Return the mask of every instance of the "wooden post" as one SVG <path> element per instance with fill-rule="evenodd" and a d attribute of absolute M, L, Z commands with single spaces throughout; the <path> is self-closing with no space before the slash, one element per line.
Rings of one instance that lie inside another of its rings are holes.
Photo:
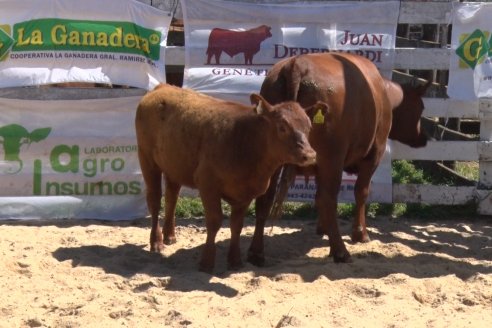
<path fill-rule="evenodd" d="M 478 213 L 482 215 L 492 215 L 492 98 L 481 98 L 479 101 L 480 135 L 479 158 L 479 182 L 477 187 L 478 205 Z"/>

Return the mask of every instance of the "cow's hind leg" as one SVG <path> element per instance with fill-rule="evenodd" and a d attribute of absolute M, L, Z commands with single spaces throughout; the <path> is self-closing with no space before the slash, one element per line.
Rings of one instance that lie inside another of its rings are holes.
<path fill-rule="evenodd" d="M 240 236 L 243 226 L 244 222 L 244 218 L 248 209 L 249 203 L 244 204 L 237 204 L 231 205 L 230 227 L 231 235 L 229 251 L 228 256 L 228 268 L 231 270 L 237 270 L 241 268 L 242 264 L 240 246 Z"/>
<path fill-rule="evenodd" d="M 353 242 L 369 242 L 370 238 L 367 232 L 366 225 L 366 202 L 369 194 L 371 178 L 376 168 L 376 166 L 370 161 L 364 162 L 359 166 L 359 171 L 354 190 L 355 200 L 355 211 L 351 238 Z"/>
<path fill-rule="evenodd" d="M 330 163 L 324 163 L 318 158 L 318 162 L 317 183 L 316 204 L 319 214 L 318 228 L 323 234 L 327 234 L 329 238 L 330 250 L 329 256 L 333 257 L 334 262 L 352 262 L 350 254 L 346 248 L 341 236 L 337 219 L 337 214 L 338 194 L 342 178 L 343 169 L 335 160 Z"/>
<path fill-rule="evenodd" d="M 165 245 L 170 245 L 176 243 L 175 228 L 175 211 L 181 186 L 166 179 L 165 188 L 165 202 L 164 206 L 165 208 L 165 216 L 163 229 L 164 241 Z"/>
<path fill-rule="evenodd" d="M 273 203 L 277 186 L 277 181 L 281 171 L 281 166 L 275 172 L 271 179 L 269 187 L 266 192 L 266 193 L 258 197 L 255 202 L 255 209 L 256 217 L 254 233 L 252 239 L 248 252 L 247 261 L 257 266 L 263 266 L 265 261 L 264 252 L 264 228 L 268 217 L 272 208 Z"/>

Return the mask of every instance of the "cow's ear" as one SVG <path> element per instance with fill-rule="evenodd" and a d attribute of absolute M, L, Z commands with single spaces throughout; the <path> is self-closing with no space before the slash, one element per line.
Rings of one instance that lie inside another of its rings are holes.
<path fill-rule="evenodd" d="M 255 105 L 255 112 L 258 114 L 262 114 L 269 110 L 270 106 L 266 100 L 260 95 L 255 93 L 254 93 L 250 95 L 250 100 L 253 105 Z"/>
<path fill-rule="evenodd" d="M 329 118 L 329 105 L 323 102 L 319 101 L 316 104 L 306 109 L 306 113 L 310 118 L 313 124 L 313 125 L 318 124 L 324 124 Z"/>
<path fill-rule="evenodd" d="M 402 103 L 403 99 L 403 90 L 401 86 L 401 85 L 391 81 L 384 79 L 386 94 L 388 99 L 390 103 L 391 108 L 394 109 L 396 108 Z"/>

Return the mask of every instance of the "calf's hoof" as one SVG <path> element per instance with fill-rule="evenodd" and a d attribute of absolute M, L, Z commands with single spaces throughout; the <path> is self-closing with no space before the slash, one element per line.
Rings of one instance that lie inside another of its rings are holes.
<path fill-rule="evenodd" d="M 250 263 L 258 267 L 263 267 L 265 263 L 265 258 L 263 253 L 258 253 L 250 251 L 248 252 L 247 261 Z"/>
<path fill-rule="evenodd" d="M 207 264 L 200 262 L 199 267 L 199 271 L 210 274 L 213 274 L 214 268 L 214 266 L 212 265 Z"/>
<path fill-rule="evenodd" d="M 159 253 L 163 251 L 165 247 L 163 243 L 161 242 L 150 243 L 150 252 L 157 253 Z"/>
<path fill-rule="evenodd" d="M 327 229 L 324 228 L 318 225 L 316 229 L 316 234 L 321 236 L 328 235 L 328 233 Z"/>
<path fill-rule="evenodd" d="M 238 260 L 240 261 L 229 262 L 228 265 L 228 270 L 233 271 L 237 271 L 244 267 L 242 261 Z"/>

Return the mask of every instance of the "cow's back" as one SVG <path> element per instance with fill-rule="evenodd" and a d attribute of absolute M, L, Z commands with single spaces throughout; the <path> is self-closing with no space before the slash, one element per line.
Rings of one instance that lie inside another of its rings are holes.
<path fill-rule="evenodd" d="M 269 74 L 263 83 L 261 93 L 268 101 L 274 103 L 286 100 L 297 100 L 305 109 L 318 101 L 322 101 L 328 104 L 330 109 L 330 124 L 324 132 L 323 141 L 324 148 L 331 152 L 335 151 L 347 153 L 346 164 L 350 165 L 365 155 L 373 145 L 378 129 L 385 130 L 378 132 L 387 135 L 390 125 L 383 120 L 391 120 L 391 109 L 384 95 L 384 82 L 377 69 L 372 63 L 363 57 L 346 54 L 325 53 L 296 56 L 285 60 L 276 65 Z"/>

